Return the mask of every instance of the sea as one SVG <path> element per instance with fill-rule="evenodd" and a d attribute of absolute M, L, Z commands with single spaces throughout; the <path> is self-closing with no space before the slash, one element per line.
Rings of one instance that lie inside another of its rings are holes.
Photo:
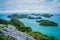
<path fill-rule="evenodd" d="M 37 31 L 47 35 L 56 37 L 58 39 L 56 40 L 60 40 L 60 14 L 56 13 L 58 14 L 51 14 L 54 15 L 50 18 L 48 18 L 41 16 L 43 20 L 48 20 L 58 23 L 58 26 L 54 27 L 55 26 L 42 26 L 37 23 L 36 20 L 42 20 L 40 19 L 26 19 L 28 18 L 18 19 L 21 21 L 27 26 L 32 28 L 33 31 Z M 7 13 L 9 14 L 4 13 L 0 13 L 0 18 L 8 21 L 12 18 L 8 18 L 7 16 L 12 14 Z M 32 16 L 34 15 L 29 15 Z"/>

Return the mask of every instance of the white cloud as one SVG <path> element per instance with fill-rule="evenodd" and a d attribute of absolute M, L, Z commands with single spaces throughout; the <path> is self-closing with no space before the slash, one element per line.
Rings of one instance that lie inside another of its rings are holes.
<path fill-rule="evenodd" d="M 58 2 L 59 0 L 5 0 L 5 2 L 3 2 L 3 4 L 0 3 L 1 6 L 0 6 L 0 11 L 2 11 L 2 12 L 49 12 L 49 13 L 51 12 L 51 13 L 57 13 L 57 12 L 60 12 L 60 2 Z M 2 7 L 2 8 L 1 7 Z"/>

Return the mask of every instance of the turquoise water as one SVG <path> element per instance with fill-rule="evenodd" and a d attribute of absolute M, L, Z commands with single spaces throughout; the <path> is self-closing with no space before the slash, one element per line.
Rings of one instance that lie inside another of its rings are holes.
<path fill-rule="evenodd" d="M 27 26 L 31 27 L 34 31 L 38 31 L 48 35 L 53 35 L 54 36 L 59 40 L 60 40 L 60 14 L 52 14 L 54 15 L 50 18 L 41 17 L 43 18 L 41 19 L 53 21 L 57 23 L 58 23 L 58 27 L 56 27 L 50 26 L 52 27 L 48 26 L 42 26 L 37 23 L 37 22 L 35 21 L 39 19 L 28 19 L 26 18 L 22 19 L 18 19 L 20 20 Z M 0 14 L 0 18 L 7 20 L 11 20 L 7 17 L 9 14 Z"/>

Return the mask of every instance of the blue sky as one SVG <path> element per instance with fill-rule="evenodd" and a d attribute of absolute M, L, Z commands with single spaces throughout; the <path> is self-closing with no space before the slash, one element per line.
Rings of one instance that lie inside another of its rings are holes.
<path fill-rule="evenodd" d="M 0 13 L 3 12 L 3 13 L 10 12 L 38 12 L 51 13 L 60 13 L 60 0 L 0 0 Z"/>

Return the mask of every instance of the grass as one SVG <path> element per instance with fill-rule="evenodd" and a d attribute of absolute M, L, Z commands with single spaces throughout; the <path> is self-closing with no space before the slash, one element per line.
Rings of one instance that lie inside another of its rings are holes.
<path fill-rule="evenodd" d="M 3 26 L 0 26 L 0 30 L 2 27 Z"/>

